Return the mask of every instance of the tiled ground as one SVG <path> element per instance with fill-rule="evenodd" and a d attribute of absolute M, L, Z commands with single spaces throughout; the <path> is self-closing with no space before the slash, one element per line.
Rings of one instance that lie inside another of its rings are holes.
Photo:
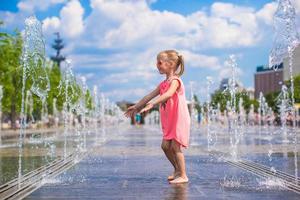
<path fill-rule="evenodd" d="M 93 152 L 81 162 L 54 180 L 47 180 L 49 182 L 26 198 L 31 200 L 38 199 L 140 199 L 177 199 L 181 200 L 190 199 L 283 199 L 300 199 L 299 195 L 279 187 L 266 184 L 264 180 L 259 178 L 240 169 L 230 166 L 225 163 L 219 161 L 205 153 L 204 148 L 199 147 L 198 149 L 192 148 L 186 151 L 186 156 L 187 170 L 190 181 L 188 184 L 176 185 L 170 185 L 165 179 L 172 169 L 160 149 L 160 144 L 161 136 L 158 129 L 154 129 L 139 127 L 137 128 L 133 127 L 121 132 L 104 146 L 95 148 Z M 199 155 L 195 155 L 195 151 L 199 151 Z"/>

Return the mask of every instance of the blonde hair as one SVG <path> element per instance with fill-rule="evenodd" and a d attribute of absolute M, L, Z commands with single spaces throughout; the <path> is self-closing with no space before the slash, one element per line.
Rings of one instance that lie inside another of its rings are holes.
<path fill-rule="evenodd" d="M 175 75 L 181 76 L 183 74 L 184 70 L 184 60 L 182 55 L 178 55 L 180 54 L 176 51 L 174 50 L 163 50 L 165 51 L 161 51 L 157 56 L 157 59 L 161 59 L 159 58 L 164 57 L 168 58 L 165 60 L 169 61 L 173 61 L 174 62 L 176 67 L 176 70 L 177 72 L 179 67 L 179 72 L 174 74 L 177 74 Z"/>

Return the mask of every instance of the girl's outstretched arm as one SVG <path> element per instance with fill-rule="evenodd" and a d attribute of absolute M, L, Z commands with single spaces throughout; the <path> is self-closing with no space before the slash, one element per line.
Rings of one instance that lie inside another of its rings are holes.
<path fill-rule="evenodd" d="M 151 109 L 151 108 L 157 104 L 167 101 L 168 99 L 172 97 L 180 85 L 177 79 L 172 80 L 172 81 L 170 86 L 168 90 L 158 98 L 156 99 L 152 102 L 147 104 L 146 107 L 141 110 L 140 113 L 146 112 Z M 173 81 L 175 80 L 176 80 L 177 81 Z"/>
<path fill-rule="evenodd" d="M 135 105 L 138 110 L 139 110 L 144 107 L 147 103 L 155 97 L 158 96 L 160 91 L 159 86 L 156 86 L 158 87 L 151 92 L 145 96 L 136 104 Z"/>
<path fill-rule="evenodd" d="M 130 117 L 131 117 L 140 110 L 141 110 L 141 108 L 145 106 L 148 102 L 158 95 L 159 95 L 159 86 L 156 86 L 158 87 L 151 92 L 145 96 L 136 104 L 128 108 L 126 112 L 125 111 L 125 116 Z"/>

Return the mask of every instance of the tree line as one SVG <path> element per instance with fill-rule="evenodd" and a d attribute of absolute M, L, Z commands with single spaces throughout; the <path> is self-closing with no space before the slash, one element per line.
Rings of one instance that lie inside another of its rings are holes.
<path fill-rule="evenodd" d="M 3 93 L 1 104 L 2 112 L 2 121 L 11 122 L 11 127 L 16 128 L 16 121 L 20 119 L 21 105 L 21 98 L 22 78 L 23 70 L 21 61 L 23 42 L 21 34 L 18 30 L 14 30 L 11 34 L 0 30 L 0 85 L 2 85 Z M 53 114 L 53 100 L 56 99 L 57 110 L 62 111 L 65 98 L 62 94 L 66 91 L 59 91 L 65 89 L 65 87 L 58 88 L 62 77 L 62 73 L 57 64 L 51 61 L 46 61 L 43 66 L 49 78 L 50 84 L 50 89 L 48 93 L 46 101 L 47 105 L 48 114 Z M 68 93 L 72 98 L 72 103 L 75 103 L 82 96 L 83 92 L 79 84 L 75 79 L 72 86 L 76 90 L 69 90 Z M 33 117 L 36 119 L 41 119 L 42 102 L 38 96 L 33 95 Z M 91 93 L 88 89 L 83 98 L 85 99 L 87 109 L 91 110 L 93 106 Z M 30 90 L 33 81 L 28 80 L 25 87 L 25 91 Z M 0 29 L 4 22 L 0 20 Z M 35 75 L 39 77 L 39 74 Z"/>

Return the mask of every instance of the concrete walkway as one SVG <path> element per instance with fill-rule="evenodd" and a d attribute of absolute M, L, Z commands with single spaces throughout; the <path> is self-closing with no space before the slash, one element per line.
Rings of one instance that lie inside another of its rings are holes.
<path fill-rule="evenodd" d="M 161 134 L 158 128 L 136 127 L 131 127 L 121 132 L 107 143 L 103 146 L 95 148 L 90 155 L 74 167 L 58 177 L 54 180 L 48 180 L 46 184 L 26 198 L 31 200 L 38 199 L 137 199 L 177 199 L 181 200 L 192 199 L 286 199 L 299 199 L 300 196 L 277 186 L 266 185 L 264 180 L 240 169 L 230 166 L 225 163 L 219 161 L 207 154 L 204 147 L 199 146 L 190 148 L 185 152 L 186 156 L 187 170 L 190 181 L 188 184 L 176 185 L 170 185 L 165 178 L 172 172 L 172 168 L 164 156 L 160 148 Z"/>

